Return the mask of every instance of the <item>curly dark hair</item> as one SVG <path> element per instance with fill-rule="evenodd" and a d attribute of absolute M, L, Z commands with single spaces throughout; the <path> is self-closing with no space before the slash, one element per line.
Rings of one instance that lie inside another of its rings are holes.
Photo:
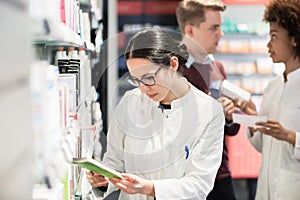
<path fill-rule="evenodd" d="M 271 0 L 271 1 L 266 7 L 263 18 L 263 21 L 271 23 L 272 22 L 278 23 L 278 25 L 282 27 L 288 31 L 288 35 L 295 38 L 296 45 L 295 50 L 296 50 L 295 57 L 300 57 L 300 0 Z"/>

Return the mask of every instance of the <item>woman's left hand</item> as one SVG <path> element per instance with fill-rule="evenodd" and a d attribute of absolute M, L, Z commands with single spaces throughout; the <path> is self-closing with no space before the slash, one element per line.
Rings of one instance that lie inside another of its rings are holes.
<path fill-rule="evenodd" d="M 141 178 L 135 175 L 122 173 L 122 179 L 113 178 L 109 179 L 111 183 L 112 183 L 122 190 L 123 191 L 129 194 L 136 194 L 138 193 L 150 196 L 155 196 L 154 187 L 153 183 L 151 181 L 144 179 Z"/>
<path fill-rule="evenodd" d="M 267 122 L 257 122 L 256 125 L 260 127 L 256 127 L 255 129 L 263 134 L 269 135 L 279 140 L 281 140 L 286 141 L 290 143 L 294 146 L 295 145 L 295 141 L 296 133 L 293 131 L 288 130 L 283 127 L 278 121 L 272 120 L 267 120 Z"/>

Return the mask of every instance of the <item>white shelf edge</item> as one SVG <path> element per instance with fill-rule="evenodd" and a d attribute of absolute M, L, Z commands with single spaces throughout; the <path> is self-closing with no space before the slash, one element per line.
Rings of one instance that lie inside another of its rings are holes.
<path fill-rule="evenodd" d="M 55 20 L 50 19 L 47 19 L 39 21 L 34 21 L 32 22 L 33 30 L 33 41 L 36 42 L 57 42 L 68 43 L 74 45 L 83 46 L 83 43 L 79 35 L 64 24 L 62 22 L 58 22 Z"/>

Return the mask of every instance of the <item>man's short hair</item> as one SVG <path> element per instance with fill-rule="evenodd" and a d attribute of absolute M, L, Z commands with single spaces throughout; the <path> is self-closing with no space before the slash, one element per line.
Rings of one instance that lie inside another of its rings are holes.
<path fill-rule="evenodd" d="M 179 4 L 176 10 L 176 15 L 178 24 L 181 32 L 185 34 L 185 26 L 188 24 L 192 24 L 197 26 L 201 23 L 205 21 L 205 11 L 208 10 L 223 11 L 226 9 L 226 5 L 220 0 L 182 0 Z"/>

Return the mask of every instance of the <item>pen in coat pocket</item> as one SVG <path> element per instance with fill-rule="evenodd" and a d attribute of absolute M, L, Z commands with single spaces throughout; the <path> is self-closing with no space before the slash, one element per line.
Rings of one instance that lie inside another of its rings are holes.
<path fill-rule="evenodd" d="M 188 159 L 189 155 L 189 147 L 186 145 L 185 147 L 186 155 L 185 159 Z"/>

